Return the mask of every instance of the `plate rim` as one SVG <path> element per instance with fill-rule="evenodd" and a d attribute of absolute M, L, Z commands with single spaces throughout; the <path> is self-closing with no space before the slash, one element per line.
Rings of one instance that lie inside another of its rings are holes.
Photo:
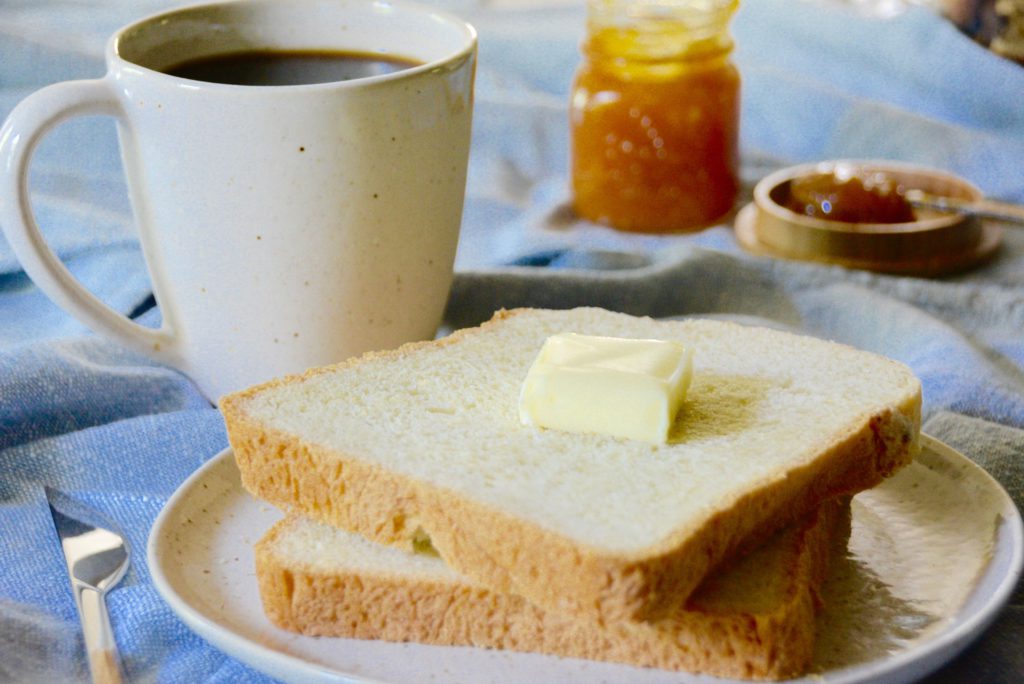
<path fill-rule="evenodd" d="M 963 621 L 938 633 L 917 647 L 902 651 L 885 659 L 852 666 L 826 674 L 824 679 L 831 684 L 852 684 L 866 680 L 855 678 L 856 670 L 874 665 L 878 668 L 874 676 L 892 674 L 909 668 L 915 663 L 930 662 L 937 652 L 942 652 L 944 656 L 935 659 L 917 673 L 917 677 L 923 677 L 953 660 L 985 631 L 1000 614 L 1021 577 L 1024 560 L 1024 520 L 1008 492 L 989 472 L 961 452 L 938 439 L 921 432 L 922 454 L 926 448 L 945 458 L 963 462 L 973 472 L 999 493 L 1002 504 L 999 525 L 1007 525 L 1010 555 L 1007 572 L 985 602 Z M 979 574 L 976 582 L 988 571 L 994 558 L 994 553 Z M 977 583 L 968 596 L 967 601 L 977 590 Z M 961 616 L 962 605 L 954 618 Z"/>
<path fill-rule="evenodd" d="M 203 479 L 206 475 L 229 459 L 233 462 L 233 449 L 229 446 L 214 455 L 182 481 L 158 513 L 151 527 L 146 546 L 146 560 L 153 584 L 161 598 L 178 618 L 194 633 L 215 648 L 253 669 L 273 677 L 281 678 L 282 674 L 296 675 L 314 681 L 329 681 L 344 684 L 394 684 L 385 681 L 358 676 L 315 664 L 303 658 L 276 650 L 255 642 L 210 620 L 179 595 L 172 585 L 159 558 L 161 541 L 168 536 L 163 533 L 177 507 Z M 256 659 L 270 667 L 264 667 L 256 663 Z"/>
<path fill-rule="evenodd" d="M 922 453 L 929 450 L 948 461 L 966 464 L 975 477 L 979 477 L 998 493 L 1002 506 L 999 525 L 1006 527 L 1010 556 L 1007 570 L 985 601 L 963 620 L 943 630 L 925 642 L 888 657 L 822 673 L 806 675 L 794 681 L 822 681 L 831 684 L 852 684 L 872 681 L 883 676 L 913 672 L 915 678 L 927 675 L 953 660 L 994 622 L 1011 596 L 1024 570 L 1024 519 L 1006 489 L 986 470 L 962 453 L 938 439 L 921 432 Z M 168 499 L 154 520 L 147 540 L 146 559 L 154 586 L 163 601 L 187 627 L 214 647 L 248 666 L 265 674 L 353 684 L 394 684 L 382 680 L 356 675 L 314 663 L 300 656 L 282 652 L 242 636 L 202 615 L 173 588 L 159 557 L 161 540 L 170 536 L 165 533 L 172 514 L 192 490 L 208 473 L 230 459 L 233 465 L 233 449 L 229 446 L 214 455 L 187 477 Z M 995 553 L 981 571 L 979 578 L 989 571 Z M 964 611 L 962 606 L 951 618 L 956 621 Z M 967 600 L 978 589 L 976 584 Z"/>

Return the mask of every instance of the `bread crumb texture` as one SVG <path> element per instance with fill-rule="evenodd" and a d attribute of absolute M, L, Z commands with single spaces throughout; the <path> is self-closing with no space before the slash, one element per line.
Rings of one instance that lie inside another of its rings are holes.
<path fill-rule="evenodd" d="M 735 677 L 771 680 L 798 675 L 808 666 L 813 646 L 816 597 L 825 572 L 829 542 L 844 503 L 832 500 L 799 525 L 790 527 L 698 589 L 687 605 L 659 623 L 625 623 L 603 626 L 542 611 L 517 596 L 493 592 L 451 571 L 440 559 L 373 544 L 358 536 L 295 516 L 278 524 L 257 545 L 257 574 L 266 611 L 276 625 L 303 634 L 509 649 Z"/>
<path fill-rule="evenodd" d="M 917 449 L 921 386 L 905 366 L 885 358 L 809 337 L 709 320 L 659 321 L 592 309 L 564 311 L 522 310 L 499 312 L 491 322 L 435 342 L 414 344 L 263 385 L 225 398 L 221 405 L 246 488 L 275 504 L 387 543 L 405 544 L 418 527 L 426 531 L 443 558 L 454 568 L 493 589 L 521 594 L 547 609 L 612 621 L 660 619 L 674 598 L 689 594 L 711 568 L 745 545 L 808 513 L 828 497 L 869 488 L 910 460 Z M 600 435 L 580 435 L 520 425 L 517 404 L 521 383 L 547 336 L 560 332 L 674 340 L 694 349 L 692 384 L 666 444 L 651 444 Z"/>

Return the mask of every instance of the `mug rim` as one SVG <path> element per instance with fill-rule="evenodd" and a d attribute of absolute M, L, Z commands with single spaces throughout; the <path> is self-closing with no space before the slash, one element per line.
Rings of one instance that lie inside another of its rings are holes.
<path fill-rule="evenodd" d="M 216 0 L 188 4 L 163 10 L 138 19 L 119 28 L 108 40 L 105 52 L 109 68 L 117 65 L 169 83 L 194 89 L 233 90 L 239 92 L 262 92 L 299 91 L 365 87 L 370 85 L 413 77 L 418 74 L 456 67 L 475 54 L 478 42 L 478 33 L 473 25 L 450 12 L 410 0 L 356 0 L 365 5 L 380 5 L 398 8 L 441 20 L 462 34 L 463 46 L 441 57 L 392 72 L 343 80 L 303 84 L 279 85 L 255 85 L 222 83 L 179 77 L 129 59 L 121 54 L 121 45 L 129 33 L 177 16 L 206 9 L 236 5 L 305 5 L 323 4 L 324 0 Z"/>

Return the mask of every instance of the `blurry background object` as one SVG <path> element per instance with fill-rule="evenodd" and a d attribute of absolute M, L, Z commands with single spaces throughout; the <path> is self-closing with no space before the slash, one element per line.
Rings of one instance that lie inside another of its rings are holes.
<path fill-rule="evenodd" d="M 997 18 L 995 22 L 1001 29 L 992 39 L 990 46 L 993 51 L 1004 56 L 1024 64 L 1024 0 L 996 0 L 993 10 Z"/>
<path fill-rule="evenodd" d="M 699 229 L 713 224 L 731 211 L 738 191 L 740 95 L 740 76 L 730 57 L 734 46 L 728 25 L 737 7 L 737 0 L 633 0 L 588 0 L 587 38 L 582 43 L 583 61 L 574 79 L 570 109 L 574 206 L 577 216 L 626 231 L 665 232 Z"/>
<path fill-rule="evenodd" d="M 1024 0 L 944 0 L 943 11 L 950 20 L 966 34 L 995 53 L 1024 65 Z"/>

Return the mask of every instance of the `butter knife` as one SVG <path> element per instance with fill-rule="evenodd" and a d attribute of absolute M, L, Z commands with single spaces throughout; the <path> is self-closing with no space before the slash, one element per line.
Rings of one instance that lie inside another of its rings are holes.
<path fill-rule="evenodd" d="M 123 680 L 116 646 L 105 601 L 107 591 L 122 579 L 129 564 L 129 550 L 122 534 L 113 530 L 97 512 L 58 491 L 45 487 L 46 493 L 55 528 L 61 543 L 71 583 L 71 587 L 80 618 L 92 681 L 96 684 L 120 684 Z"/>

